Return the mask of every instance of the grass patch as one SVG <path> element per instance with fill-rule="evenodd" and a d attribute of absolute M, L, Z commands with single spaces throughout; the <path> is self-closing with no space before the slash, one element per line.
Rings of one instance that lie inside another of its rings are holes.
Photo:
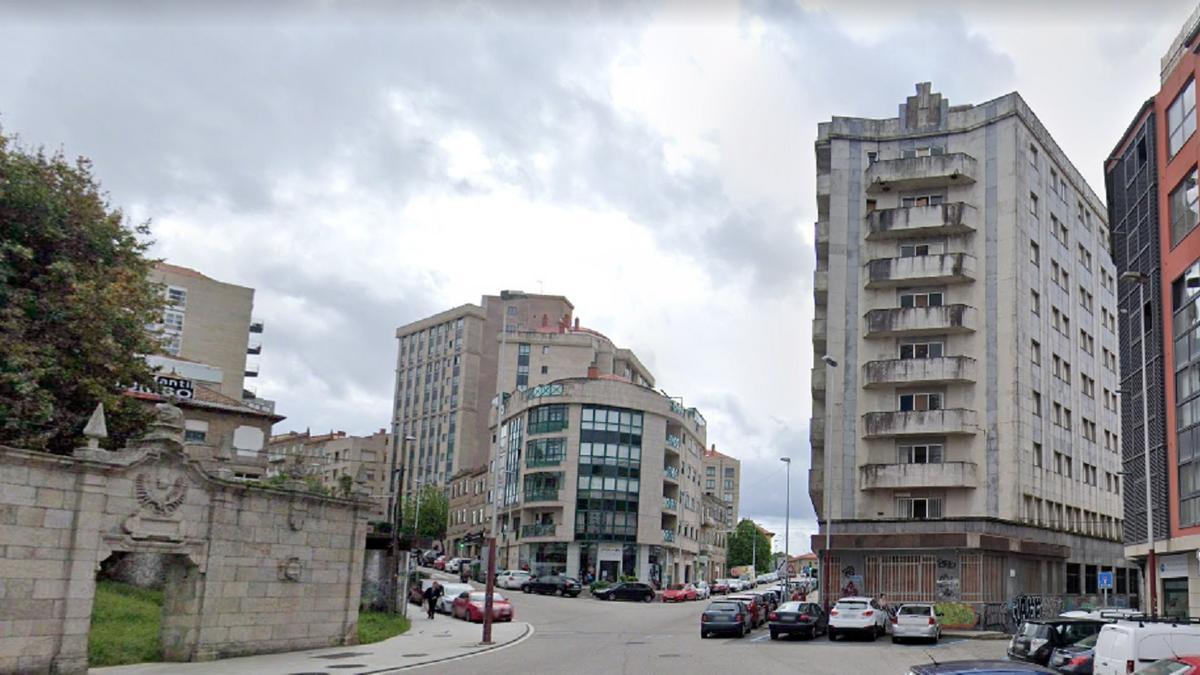
<path fill-rule="evenodd" d="M 88 648 L 88 666 L 97 667 L 128 664 L 161 660 L 159 633 L 163 595 L 161 591 L 150 590 L 112 581 L 97 581 Z"/>
<path fill-rule="evenodd" d="M 360 644 L 367 644 L 384 640 L 406 632 L 410 626 L 410 621 L 406 618 L 399 615 L 385 612 L 360 611 L 358 621 L 358 636 Z"/>

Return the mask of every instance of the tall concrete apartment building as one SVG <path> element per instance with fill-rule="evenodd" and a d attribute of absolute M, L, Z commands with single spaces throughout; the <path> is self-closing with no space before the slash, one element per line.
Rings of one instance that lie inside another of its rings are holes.
<path fill-rule="evenodd" d="M 1018 93 L 974 105 L 955 106 L 922 82 L 891 119 L 837 118 L 819 125 L 816 144 L 817 198 L 812 445 L 810 494 L 823 526 L 811 546 L 825 553 L 825 532 L 832 533 L 828 585 L 844 593 L 885 594 L 891 601 L 1001 602 L 1021 593 L 1059 594 L 1071 604 L 1098 597 L 1098 571 L 1115 571 L 1121 597 L 1130 593 L 1131 565 L 1123 559 L 1119 436 L 1115 272 L 1108 253 L 1105 208 Z"/>
<path fill-rule="evenodd" d="M 1200 257 L 1198 165 L 1200 161 L 1200 141 L 1196 136 L 1196 78 L 1200 73 L 1200 11 L 1195 10 L 1162 58 L 1157 91 L 1143 104 L 1105 163 L 1112 251 L 1120 280 L 1118 286 L 1122 379 L 1122 452 L 1124 471 L 1125 554 L 1143 567 L 1152 602 L 1145 609 L 1168 615 L 1193 616 L 1200 612 L 1200 411 Z"/>

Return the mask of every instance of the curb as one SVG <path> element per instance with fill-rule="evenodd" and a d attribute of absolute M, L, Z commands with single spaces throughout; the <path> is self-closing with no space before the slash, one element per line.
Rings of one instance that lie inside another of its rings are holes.
<path fill-rule="evenodd" d="M 427 660 L 401 666 L 394 666 L 361 673 L 359 675 L 377 675 L 405 671 L 435 664 L 451 662 L 470 658 L 490 652 L 501 650 L 521 643 L 533 635 L 535 631 L 532 624 L 525 623 L 525 630 L 518 636 L 510 641 L 480 648 L 467 653 Z"/>
<path fill-rule="evenodd" d="M 995 641 L 1008 640 L 1011 636 L 1005 633 L 999 632 L 961 632 L 943 631 L 943 637 L 950 637 L 970 640 Z"/>

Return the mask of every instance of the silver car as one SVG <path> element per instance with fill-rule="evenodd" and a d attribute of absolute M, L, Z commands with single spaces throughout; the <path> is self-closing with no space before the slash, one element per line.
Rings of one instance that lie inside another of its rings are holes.
<path fill-rule="evenodd" d="M 922 639 L 937 642 L 941 635 L 941 625 L 933 605 L 927 604 L 903 604 L 891 619 L 892 642 L 897 643 L 903 640 L 912 639 Z"/>

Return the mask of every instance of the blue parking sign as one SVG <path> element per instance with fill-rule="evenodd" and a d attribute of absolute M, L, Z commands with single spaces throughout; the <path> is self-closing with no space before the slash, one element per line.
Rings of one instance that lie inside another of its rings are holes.
<path fill-rule="evenodd" d="M 1098 588 L 1102 590 L 1112 590 L 1114 587 L 1114 573 L 1110 571 L 1111 572 L 1098 572 Z"/>

